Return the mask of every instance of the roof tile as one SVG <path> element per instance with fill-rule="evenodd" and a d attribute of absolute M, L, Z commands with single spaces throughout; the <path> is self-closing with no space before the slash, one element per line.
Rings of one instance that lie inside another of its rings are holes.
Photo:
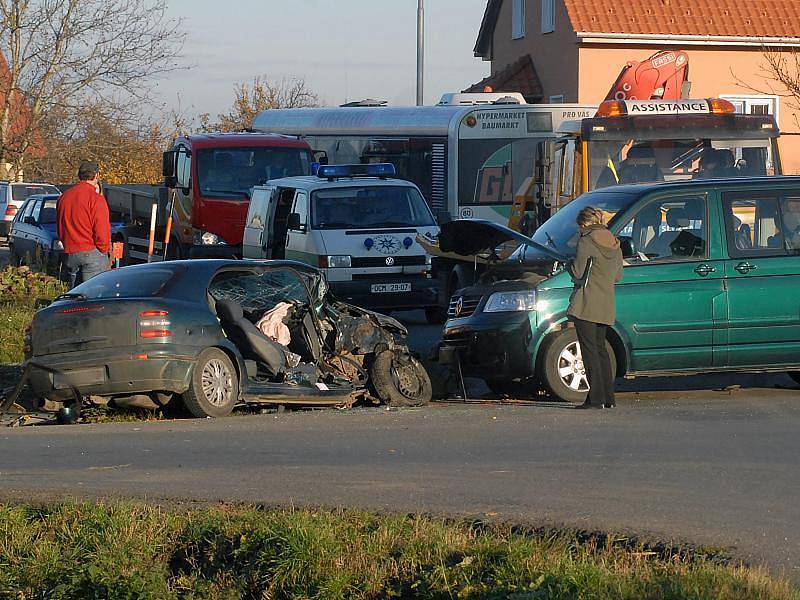
<path fill-rule="evenodd" d="M 800 0 L 564 0 L 574 30 L 578 32 L 634 34 L 764 37 L 769 38 L 800 38 Z"/>

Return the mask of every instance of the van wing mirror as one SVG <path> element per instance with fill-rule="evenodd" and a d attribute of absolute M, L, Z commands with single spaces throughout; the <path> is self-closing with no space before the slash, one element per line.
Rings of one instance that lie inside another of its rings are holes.
<path fill-rule="evenodd" d="M 298 231 L 302 229 L 301 222 L 301 217 L 299 213 L 293 212 L 288 215 L 287 222 L 288 229 Z"/>
<path fill-rule="evenodd" d="M 313 153 L 314 161 L 322 165 L 329 165 L 329 160 L 326 150 L 314 150 Z"/>
<path fill-rule="evenodd" d="M 631 236 L 617 236 L 620 243 L 620 247 L 622 252 L 623 258 L 633 258 L 638 256 L 633 240 Z"/>

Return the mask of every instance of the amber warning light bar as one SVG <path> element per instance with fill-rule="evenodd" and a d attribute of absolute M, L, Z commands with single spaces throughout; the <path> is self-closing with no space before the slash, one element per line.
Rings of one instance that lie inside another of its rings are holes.
<path fill-rule="evenodd" d="M 735 113 L 735 106 L 726 99 L 710 99 L 665 101 L 661 100 L 653 101 L 619 100 L 612 100 L 603 102 L 598 109 L 596 117 L 619 117 L 643 115 L 669 115 L 692 114 L 713 114 L 718 115 Z"/>

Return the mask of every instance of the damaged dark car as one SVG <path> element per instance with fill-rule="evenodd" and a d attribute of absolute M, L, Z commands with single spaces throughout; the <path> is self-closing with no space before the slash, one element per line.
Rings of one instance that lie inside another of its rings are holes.
<path fill-rule="evenodd" d="M 162 406 L 177 397 L 195 417 L 221 417 L 240 404 L 350 407 L 356 403 L 384 403 L 396 406 L 417 406 L 430 401 L 432 387 L 427 373 L 405 344 L 406 328 L 395 319 L 338 301 L 329 292 L 325 278 L 317 269 L 291 261 L 194 260 L 172 261 L 127 267 L 104 273 L 71 290 L 35 315 L 26 340 L 26 363 L 29 387 L 36 397 L 79 407 L 82 397 L 125 398 L 144 394 Z"/>

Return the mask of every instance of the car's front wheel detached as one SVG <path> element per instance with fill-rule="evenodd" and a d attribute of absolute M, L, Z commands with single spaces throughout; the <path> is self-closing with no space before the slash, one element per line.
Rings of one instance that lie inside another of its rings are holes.
<path fill-rule="evenodd" d="M 229 357 L 222 351 L 216 348 L 208 348 L 200 354 L 194 366 L 190 387 L 182 396 L 184 404 L 191 414 L 196 417 L 221 417 L 230 413 L 238 401 L 239 385 L 237 373 Z"/>
<path fill-rule="evenodd" d="M 542 356 L 539 366 L 540 376 L 546 388 L 553 396 L 568 402 L 583 402 L 589 390 L 589 384 L 576 332 L 572 327 L 553 334 L 546 342 L 542 350 Z M 610 358 L 612 377 L 616 377 L 616 357 L 610 344 L 606 340 L 606 349 Z"/>
<path fill-rule="evenodd" d="M 432 397 L 432 385 L 428 374 L 421 362 L 409 354 L 387 350 L 377 354 L 370 370 L 372 384 L 380 399 L 391 406 L 420 406 L 429 402 Z"/>

